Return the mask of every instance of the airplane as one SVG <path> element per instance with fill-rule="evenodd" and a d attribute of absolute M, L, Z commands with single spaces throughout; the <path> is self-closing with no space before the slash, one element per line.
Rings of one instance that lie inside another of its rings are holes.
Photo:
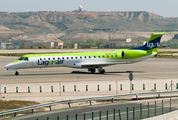
<path fill-rule="evenodd" d="M 94 74 L 97 68 L 99 73 L 104 74 L 105 72 L 104 68 L 103 67 L 112 65 L 121 64 L 129 64 L 139 62 L 149 58 L 157 55 L 157 51 L 160 44 L 161 37 L 165 34 L 170 34 L 172 33 L 160 32 L 158 33 L 152 33 L 150 37 L 147 41 L 143 46 L 130 49 L 119 49 L 111 51 L 90 52 L 67 53 L 60 53 L 40 54 L 28 54 L 24 55 L 17 60 L 10 63 L 5 66 L 6 69 L 9 70 L 15 71 L 15 75 L 19 75 L 18 69 L 35 68 L 58 67 L 65 67 L 80 68 L 84 68 Z"/>

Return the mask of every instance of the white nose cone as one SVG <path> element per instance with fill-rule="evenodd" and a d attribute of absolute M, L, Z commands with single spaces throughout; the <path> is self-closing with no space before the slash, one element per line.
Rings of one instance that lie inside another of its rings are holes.
<path fill-rule="evenodd" d="M 3 67 L 6 68 L 8 70 L 17 71 L 16 67 L 15 69 L 14 67 L 16 66 L 12 63 L 10 63 L 5 66 Z"/>
<path fill-rule="evenodd" d="M 8 63 L 5 67 L 4 65 L 4 68 L 9 68 L 9 64 Z"/>

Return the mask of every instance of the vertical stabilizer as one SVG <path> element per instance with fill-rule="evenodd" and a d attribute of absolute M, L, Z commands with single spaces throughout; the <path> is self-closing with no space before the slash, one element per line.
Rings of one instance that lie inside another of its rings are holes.
<path fill-rule="evenodd" d="M 159 48 L 161 37 L 165 34 L 170 34 L 172 33 L 161 32 L 159 33 L 152 33 L 150 37 L 147 41 L 145 45 L 141 46 L 142 47 L 133 48 L 131 49 L 145 50 L 154 50 L 156 53 L 158 46 Z"/>

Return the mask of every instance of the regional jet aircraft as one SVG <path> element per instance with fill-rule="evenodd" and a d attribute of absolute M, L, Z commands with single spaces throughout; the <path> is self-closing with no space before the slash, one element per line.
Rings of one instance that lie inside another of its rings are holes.
<path fill-rule="evenodd" d="M 19 75 L 18 69 L 35 68 L 56 67 L 66 67 L 81 68 L 85 68 L 92 73 L 94 73 L 97 68 L 99 73 L 104 74 L 105 72 L 106 71 L 102 68 L 109 65 L 122 64 L 129 64 L 145 60 L 146 59 L 157 55 L 158 46 L 159 46 L 161 38 L 164 34 L 172 34 L 170 33 L 162 32 L 160 33 L 152 33 L 146 44 L 140 47 L 129 49 L 120 49 L 112 51 L 92 52 L 69 53 L 60 53 L 40 54 L 28 54 L 23 56 L 17 60 L 10 63 L 5 66 L 6 69 L 15 71 L 15 75 Z"/>

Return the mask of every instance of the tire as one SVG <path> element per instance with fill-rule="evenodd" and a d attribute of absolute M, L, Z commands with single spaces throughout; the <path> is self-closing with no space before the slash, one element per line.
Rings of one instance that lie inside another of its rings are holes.
<path fill-rule="evenodd" d="M 15 75 L 19 75 L 19 71 L 18 73 L 16 70 Z"/>
<path fill-rule="evenodd" d="M 100 74 L 104 74 L 105 72 L 104 68 L 103 70 L 101 70 Z"/>
<path fill-rule="evenodd" d="M 95 73 L 95 69 L 91 69 L 91 73 L 94 74 Z"/>

